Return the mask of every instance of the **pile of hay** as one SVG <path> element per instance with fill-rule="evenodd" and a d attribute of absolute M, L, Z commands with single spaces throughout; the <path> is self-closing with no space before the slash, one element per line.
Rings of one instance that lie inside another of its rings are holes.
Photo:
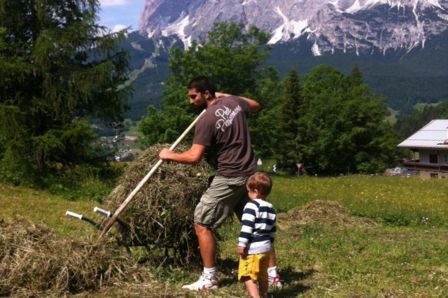
<path fill-rule="evenodd" d="M 379 224 L 368 218 L 357 217 L 350 214 L 350 211 L 337 202 L 333 201 L 316 200 L 307 203 L 303 206 L 292 209 L 287 212 L 278 215 L 278 223 L 279 227 L 287 229 L 288 228 L 313 224 L 318 224 L 341 228 L 350 227 L 375 227 Z"/>
<path fill-rule="evenodd" d="M 198 257 L 198 245 L 193 226 L 193 217 L 194 209 L 202 194 L 208 186 L 208 178 L 211 172 L 211 167 L 203 161 L 196 165 L 186 165 L 173 162 L 164 162 L 154 174 L 135 196 L 131 202 L 120 216 L 120 220 L 128 226 L 116 224 L 120 231 L 119 237 L 121 242 L 127 245 L 141 245 L 146 247 L 150 253 L 148 257 L 157 263 L 168 260 L 179 265 L 187 265 Z M 157 145 L 147 149 L 141 156 L 128 167 L 119 184 L 107 198 L 105 202 L 106 208 L 113 211 L 120 205 L 159 159 L 159 152 L 164 148 L 168 148 L 168 145 Z M 180 147 L 180 152 L 188 148 Z"/>
<path fill-rule="evenodd" d="M 27 221 L 8 222 L 0 221 L 0 297 L 16 295 L 29 297 L 46 293 L 54 294 L 73 293 L 89 290 L 95 290 L 116 280 L 129 280 L 133 277 L 138 278 L 138 272 L 134 261 L 124 253 L 122 249 L 115 243 L 106 240 L 100 244 L 93 240 L 68 240 L 61 237 L 45 226 L 33 224 Z"/>

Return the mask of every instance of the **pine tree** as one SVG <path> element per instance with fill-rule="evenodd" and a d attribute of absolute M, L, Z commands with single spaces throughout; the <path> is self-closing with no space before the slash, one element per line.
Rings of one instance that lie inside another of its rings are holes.
<path fill-rule="evenodd" d="M 354 65 L 348 77 L 348 80 L 352 86 L 359 86 L 363 84 L 364 82 L 362 73 L 358 66 L 359 65 Z"/>
<path fill-rule="evenodd" d="M 302 162 L 301 147 L 301 134 L 300 123 L 304 101 L 299 80 L 298 72 L 292 69 L 286 77 L 283 84 L 283 96 L 278 119 L 278 139 L 275 156 L 279 167 L 289 173 L 295 173 L 298 171 L 297 164 Z"/>
<path fill-rule="evenodd" d="M 256 115 L 256 117 L 251 117 L 249 120 L 249 124 L 251 129 L 252 143 L 257 157 L 264 159 L 270 159 L 274 156 L 277 145 L 277 137 L 278 117 L 281 106 L 281 80 L 278 71 L 272 67 L 268 67 L 257 80 L 256 94 L 256 98 L 259 102 L 262 108 Z"/>
<path fill-rule="evenodd" d="M 127 78 L 127 58 L 125 53 L 116 49 L 119 41 L 124 37 L 124 32 L 110 35 L 106 29 L 95 23 L 99 2 L 95 0 L 70 0 L 64 1 L 20 0 L 14 1 L 0 0 L 0 138 L 2 145 L 0 149 L 0 176 L 18 180 L 29 175 L 33 172 L 40 172 L 88 161 L 91 157 L 90 144 L 95 135 L 88 121 L 93 118 L 109 121 L 118 120 L 125 107 L 125 101 L 130 90 L 121 87 Z"/>

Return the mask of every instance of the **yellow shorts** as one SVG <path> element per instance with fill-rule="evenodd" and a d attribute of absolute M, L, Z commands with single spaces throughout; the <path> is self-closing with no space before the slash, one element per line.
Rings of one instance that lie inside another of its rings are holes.
<path fill-rule="evenodd" d="M 251 280 L 255 281 L 260 280 L 267 280 L 268 278 L 267 270 L 269 266 L 269 261 L 270 252 L 265 253 L 250 255 L 245 256 L 247 257 L 240 257 L 239 263 L 238 280 L 241 280 L 242 277 L 248 276 Z"/>

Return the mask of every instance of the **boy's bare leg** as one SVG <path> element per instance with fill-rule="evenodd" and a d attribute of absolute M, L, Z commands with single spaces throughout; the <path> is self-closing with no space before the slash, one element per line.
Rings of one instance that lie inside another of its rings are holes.
<path fill-rule="evenodd" d="M 244 282 L 249 294 L 251 298 L 260 298 L 260 296 L 258 288 L 256 283 L 247 276 L 243 277 L 240 279 Z"/>
<path fill-rule="evenodd" d="M 206 227 L 196 224 L 194 226 L 196 234 L 198 238 L 200 252 L 204 267 L 209 268 L 215 267 L 215 263 L 216 245 L 212 230 Z"/>
<path fill-rule="evenodd" d="M 265 280 L 260 280 L 258 281 L 259 289 L 259 294 L 261 298 L 267 298 L 268 286 L 268 281 L 267 279 Z"/>
<path fill-rule="evenodd" d="M 278 288 L 282 288 L 282 283 L 280 279 L 280 277 L 277 270 L 276 259 L 276 252 L 274 247 L 273 246 L 269 257 L 268 274 L 268 285 L 269 287 Z"/>
<path fill-rule="evenodd" d="M 270 253 L 269 263 L 269 267 L 272 267 L 276 266 L 276 254 L 275 249 L 273 246 L 272 249 Z"/>

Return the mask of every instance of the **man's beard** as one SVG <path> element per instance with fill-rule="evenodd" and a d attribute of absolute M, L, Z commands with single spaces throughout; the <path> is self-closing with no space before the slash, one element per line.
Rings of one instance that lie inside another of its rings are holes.
<path fill-rule="evenodd" d="M 197 105 L 191 105 L 192 109 L 195 111 L 200 111 L 198 112 L 202 111 L 202 110 L 207 108 L 207 105 L 205 101 L 203 104 Z"/>

